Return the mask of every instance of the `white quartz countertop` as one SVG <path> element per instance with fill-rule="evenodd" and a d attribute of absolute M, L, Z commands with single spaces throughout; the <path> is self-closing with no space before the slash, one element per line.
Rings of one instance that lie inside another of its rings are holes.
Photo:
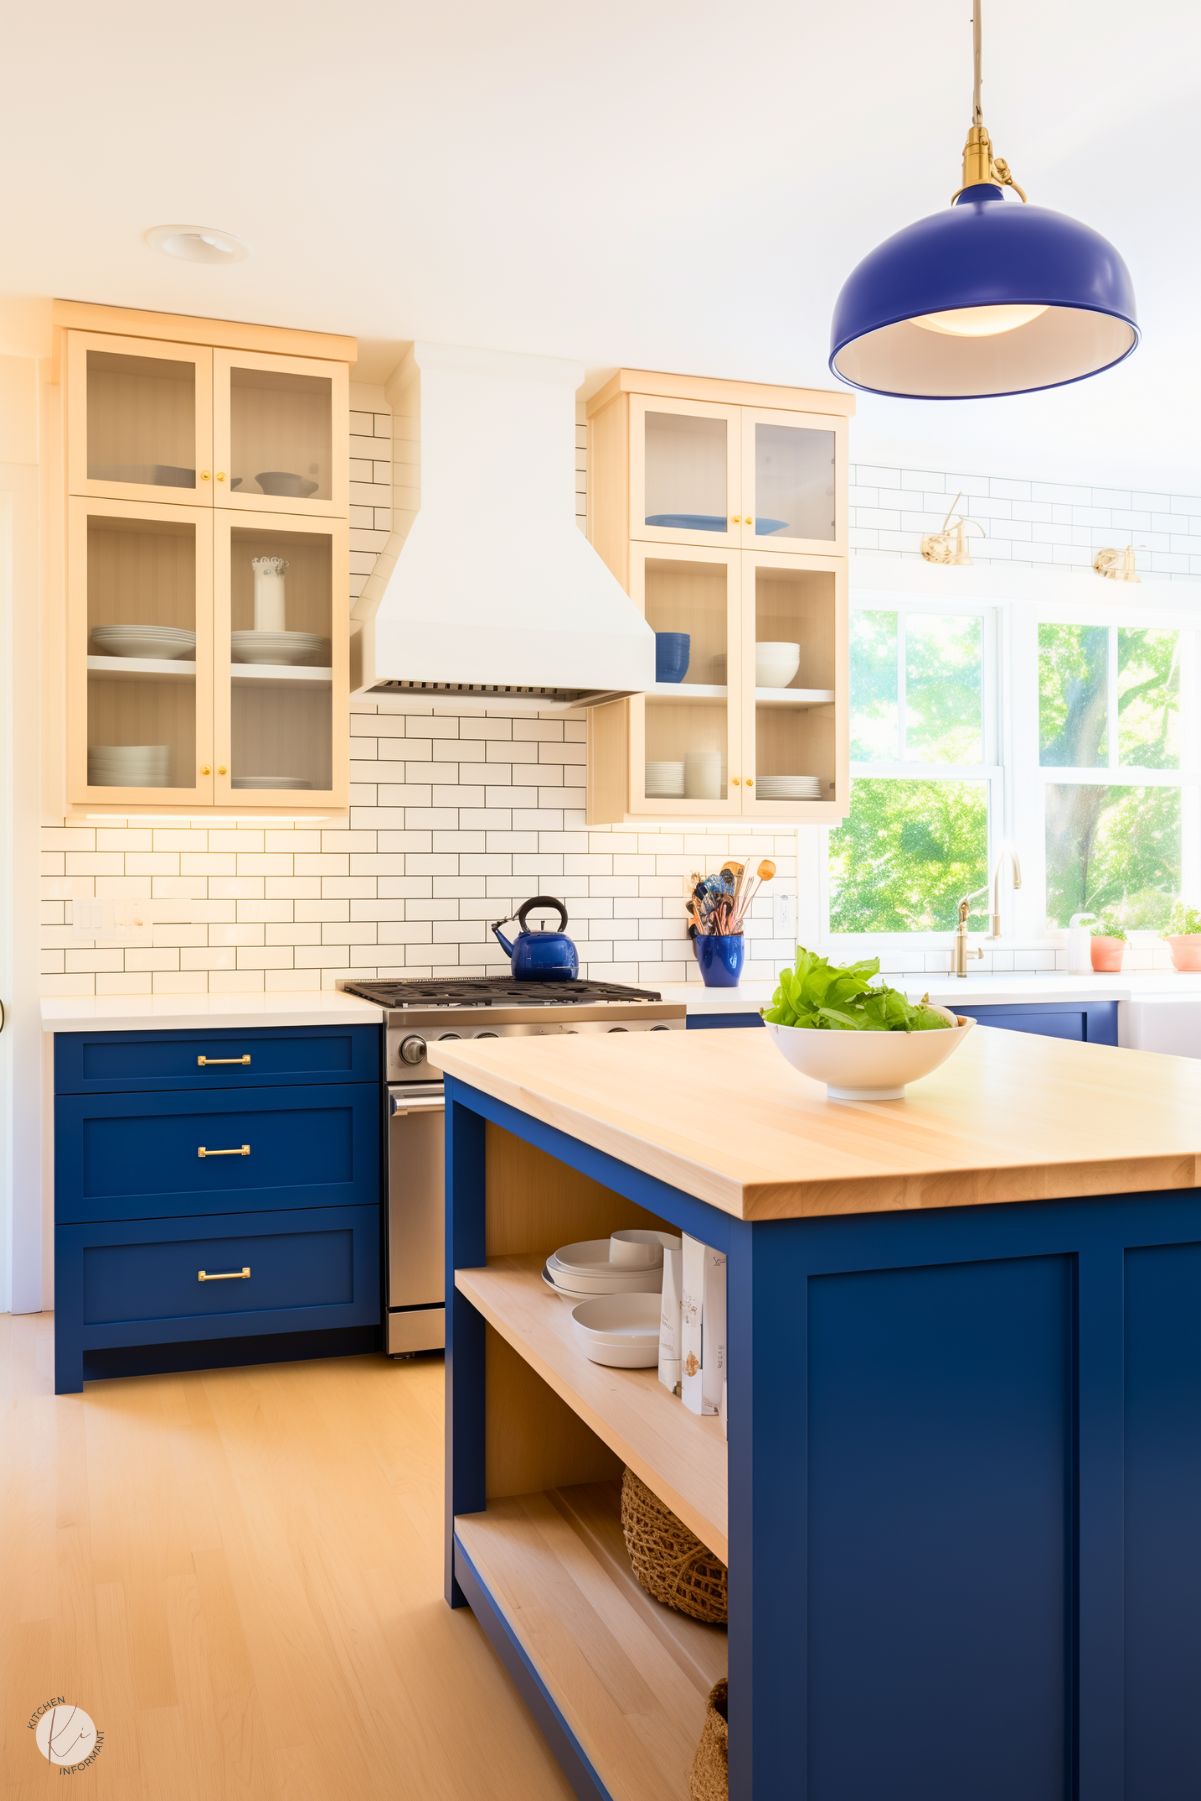
<path fill-rule="evenodd" d="M 58 996 L 41 1002 L 43 1030 L 54 1033 L 94 1030 L 172 1030 L 192 1028 L 248 1028 L 351 1024 L 382 1025 L 383 1013 L 378 1005 L 331 989 L 248 994 L 196 994 L 129 996 Z"/>
<path fill-rule="evenodd" d="M 960 978 L 937 974 L 911 975 L 882 973 L 882 979 L 916 999 L 927 993 L 940 1004 L 986 1005 L 1093 1002 L 1147 998 L 1201 998 L 1201 975 L 1181 974 L 1169 969 L 1116 975 L 1070 975 L 1063 972 L 984 974 Z M 752 1013 L 770 1004 L 775 982 L 749 981 L 736 988 L 706 988 L 698 982 L 659 985 L 663 1000 L 683 1003 L 689 1013 Z"/>

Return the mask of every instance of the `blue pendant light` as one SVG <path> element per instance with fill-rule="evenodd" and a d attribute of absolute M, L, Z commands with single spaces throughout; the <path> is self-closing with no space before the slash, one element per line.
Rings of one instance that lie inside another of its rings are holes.
<path fill-rule="evenodd" d="M 981 0 L 976 0 L 973 17 L 975 83 L 973 121 L 963 153 L 963 182 L 949 209 L 914 222 L 878 246 L 851 272 L 835 302 L 829 368 L 850 386 L 894 396 L 929 399 L 981 398 L 1033 391 L 1083 379 L 1119 363 L 1135 349 L 1139 338 L 1132 280 L 1122 257 L 1102 235 L 1064 215 L 1028 204 L 1004 160 L 994 157 L 981 110 Z M 1021 203 L 1006 201 L 1007 186 Z"/>

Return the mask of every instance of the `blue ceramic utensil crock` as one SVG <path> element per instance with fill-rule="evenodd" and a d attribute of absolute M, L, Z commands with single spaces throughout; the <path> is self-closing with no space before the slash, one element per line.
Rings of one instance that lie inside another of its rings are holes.
<path fill-rule="evenodd" d="M 568 915 L 562 902 L 552 897 L 537 896 L 524 903 L 511 918 L 515 918 L 521 930 L 513 943 L 506 939 L 500 928 L 510 921 L 506 919 L 493 923 L 491 929 L 511 961 L 512 976 L 519 981 L 568 981 L 577 979 L 579 967 L 578 953 L 573 942 L 565 933 Z M 554 908 L 560 916 L 558 931 L 526 930 L 526 918 L 533 910 Z"/>
<path fill-rule="evenodd" d="M 704 985 L 714 987 L 737 987 L 744 963 L 744 939 L 742 933 L 723 935 L 699 935 L 693 939 L 694 950 Z"/>
<path fill-rule="evenodd" d="M 656 682 L 680 683 L 686 675 L 690 659 L 690 634 L 681 632 L 656 632 Z"/>

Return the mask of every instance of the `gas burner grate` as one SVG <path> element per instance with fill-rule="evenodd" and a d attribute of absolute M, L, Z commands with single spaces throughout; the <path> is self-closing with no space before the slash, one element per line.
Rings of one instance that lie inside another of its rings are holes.
<path fill-rule="evenodd" d="M 482 1007 L 493 1005 L 576 1005 L 603 1003 L 659 1001 L 660 995 L 655 991 L 584 980 L 565 982 L 518 981 L 511 978 L 480 977 L 441 981 L 418 978 L 379 982 L 345 983 L 344 991 L 390 1009 L 467 1006 Z"/>

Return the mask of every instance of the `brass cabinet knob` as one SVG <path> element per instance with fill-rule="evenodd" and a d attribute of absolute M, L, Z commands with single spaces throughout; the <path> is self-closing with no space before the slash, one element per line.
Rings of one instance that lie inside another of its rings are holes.
<path fill-rule="evenodd" d="M 748 788 L 753 787 L 754 783 L 754 778 L 749 778 L 749 776 L 746 780 L 746 785 Z"/>
<path fill-rule="evenodd" d="M 209 776 L 212 772 L 210 764 L 203 764 L 200 769 L 200 774 L 203 776 Z"/>
<path fill-rule="evenodd" d="M 219 482 L 224 482 L 226 478 L 225 471 L 218 471 L 216 475 L 216 480 Z"/>
<path fill-rule="evenodd" d="M 739 515 L 732 515 L 729 522 L 732 526 L 736 526 L 739 522 Z"/>
<path fill-rule="evenodd" d="M 223 764 L 217 765 L 217 773 L 222 776 L 226 775 L 228 773 L 227 766 Z"/>
<path fill-rule="evenodd" d="M 730 780 L 730 784 L 732 787 L 736 787 L 740 785 L 740 778 L 736 777 L 732 777 Z"/>
<path fill-rule="evenodd" d="M 754 525 L 754 520 L 752 516 L 744 516 L 743 522 L 747 525 Z"/>
<path fill-rule="evenodd" d="M 200 473 L 200 477 L 201 481 L 206 481 L 210 480 L 210 472 L 206 470 L 202 470 Z"/>

